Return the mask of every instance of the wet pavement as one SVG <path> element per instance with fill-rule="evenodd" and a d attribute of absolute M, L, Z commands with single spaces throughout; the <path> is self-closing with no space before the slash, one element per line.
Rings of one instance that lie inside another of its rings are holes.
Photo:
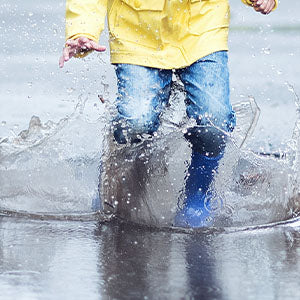
<path fill-rule="evenodd" d="M 49 221 L 20 219 L 1 217 L 0 222 L 1 241 L 0 246 L 0 273 L 1 299 L 298 299 L 300 295 L 300 245 L 299 222 L 297 227 L 274 227 L 249 231 L 231 232 L 216 232 L 209 230 L 191 233 L 162 230 L 117 222 L 106 224 L 95 222 Z"/>

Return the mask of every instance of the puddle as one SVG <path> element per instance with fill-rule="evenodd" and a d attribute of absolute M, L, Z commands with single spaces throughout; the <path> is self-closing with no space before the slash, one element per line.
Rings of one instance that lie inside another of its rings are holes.
<path fill-rule="evenodd" d="M 0 208 L 3 214 L 7 214 L 64 219 L 96 219 L 107 220 L 113 215 L 127 221 L 160 227 L 172 227 L 177 209 L 182 205 L 185 178 L 190 161 L 191 149 L 184 137 L 185 130 L 191 125 L 185 117 L 183 101 L 184 97 L 180 84 L 175 82 L 170 104 L 162 118 L 162 125 L 154 137 L 143 137 L 141 143 L 129 147 L 117 145 L 111 138 L 109 126 L 109 116 L 112 112 L 111 104 L 106 102 L 106 108 L 109 113 L 101 116 L 92 113 L 92 104 L 86 99 L 81 98 L 73 113 L 56 123 L 49 121 L 43 124 L 37 116 L 32 117 L 28 128 L 15 137 L 1 138 L 0 147 Z M 297 184 L 298 180 L 300 118 L 296 123 L 292 140 L 281 153 L 255 153 L 247 149 L 247 143 L 256 125 L 259 115 L 259 110 L 254 99 L 250 98 L 234 105 L 237 117 L 237 126 L 233 134 L 229 135 L 225 154 L 220 163 L 218 174 L 210 188 L 215 196 L 213 200 L 215 209 L 213 227 L 243 227 L 270 224 L 292 219 L 298 216 L 300 207 Z M 100 212 L 94 211 L 101 197 Z M 299 100 L 295 94 L 297 107 Z"/>

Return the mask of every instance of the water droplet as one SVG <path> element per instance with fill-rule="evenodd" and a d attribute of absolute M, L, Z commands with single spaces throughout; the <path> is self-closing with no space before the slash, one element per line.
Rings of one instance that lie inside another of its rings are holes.
<path fill-rule="evenodd" d="M 270 48 L 263 48 L 262 47 L 261 52 L 267 55 L 269 55 L 271 52 Z"/>

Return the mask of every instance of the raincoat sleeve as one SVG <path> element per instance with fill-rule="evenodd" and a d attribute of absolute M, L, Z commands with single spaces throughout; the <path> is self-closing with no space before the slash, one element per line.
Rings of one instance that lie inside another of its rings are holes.
<path fill-rule="evenodd" d="M 104 28 L 105 20 L 107 9 L 107 0 L 67 0 L 66 5 L 66 40 L 71 39 L 75 39 L 81 36 L 84 36 L 97 42 L 99 41 L 99 37 Z"/>
<path fill-rule="evenodd" d="M 242 2 L 250 6 L 252 6 L 252 1 L 248 0 L 242 0 Z M 277 8 L 278 4 L 278 0 L 275 0 L 275 6 L 273 10 L 275 10 Z"/>

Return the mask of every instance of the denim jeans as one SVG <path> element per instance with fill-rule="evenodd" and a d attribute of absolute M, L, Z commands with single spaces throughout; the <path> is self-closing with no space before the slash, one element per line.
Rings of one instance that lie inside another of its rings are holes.
<path fill-rule="evenodd" d="M 219 51 L 202 58 L 188 67 L 177 69 L 174 71 L 180 78 L 184 86 L 186 93 L 186 113 L 189 118 L 194 118 L 198 126 L 189 129 L 185 136 L 190 143 L 195 151 L 210 156 L 217 156 L 222 152 L 225 146 L 225 139 L 223 131 L 228 132 L 232 131 L 235 125 L 235 116 L 230 103 L 229 96 L 229 76 L 227 63 L 228 61 L 227 51 Z M 169 100 L 171 89 L 172 77 L 173 71 L 168 69 L 158 69 L 154 68 L 128 64 L 116 64 L 116 73 L 118 81 L 118 96 L 116 101 L 117 115 L 113 122 L 114 126 L 114 136 L 116 141 L 121 144 L 138 141 L 138 136 L 146 133 L 151 135 L 158 129 L 160 122 L 160 116 Z"/>

